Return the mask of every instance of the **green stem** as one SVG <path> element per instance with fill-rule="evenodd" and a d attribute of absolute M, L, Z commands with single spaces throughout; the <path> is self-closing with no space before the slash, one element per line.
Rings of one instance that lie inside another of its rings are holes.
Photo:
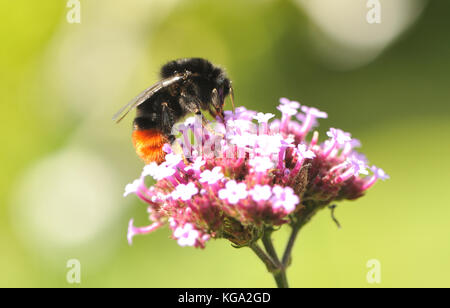
<path fill-rule="evenodd" d="M 250 247 L 265 264 L 267 268 L 273 275 L 277 285 L 280 288 L 289 288 L 286 274 L 286 270 L 291 262 L 291 255 L 295 241 L 301 228 L 306 224 L 317 211 L 316 207 L 311 206 L 307 207 L 301 218 L 297 220 L 292 224 L 291 223 L 292 230 L 281 261 L 278 256 L 272 242 L 271 235 L 273 229 L 269 228 L 265 229 L 262 238 L 261 238 L 265 249 L 267 253 L 263 250 L 255 243 L 251 244 Z"/>
<path fill-rule="evenodd" d="M 278 288 L 289 288 L 289 285 L 288 285 L 285 269 L 281 270 L 277 273 L 273 273 L 274 278 Z"/>
<path fill-rule="evenodd" d="M 300 218 L 291 225 L 292 229 L 290 236 L 283 255 L 282 262 L 281 262 L 283 267 L 286 268 L 290 265 L 291 261 L 291 255 L 294 244 L 300 230 L 305 224 L 309 222 L 310 219 L 314 216 L 318 209 L 318 207 L 314 205 L 308 205 L 305 209 Z"/>
<path fill-rule="evenodd" d="M 272 242 L 271 235 L 273 231 L 272 229 L 267 228 L 264 233 L 262 240 L 264 246 L 267 252 L 272 258 L 277 267 L 277 271 L 273 273 L 274 278 L 279 289 L 280 288 L 288 288 L 288 284 L 285 267 L 282 266 Z"/>
<path fill-rule="evenodd" d="M 255 243 L 253 243 L 249 245 L 249 246 L 262 261 L 266 266 L 269 272 L 273 272 L 278 270 L 278 268 L 277 264 L 273 261 L 271 257 L 266 254 L 263 249 L 262 249 Z"/>
<path fill-rule="evenodd" d="M 277 265 L 279 265 L 281 264 L 279 259 L 272 242 L 271 235 L 273 231 L 271 229 L 267 229 L 264 231 L 264 235 L 262 237 L 262 241 L 265 248 L 267 252 L 272 258 Z"/>
<path fill-rule="evenodd" d="M 286 268 L 289 266 L 291 257 L 292 250 L 299 231 L 300 229 L 300 225 L 295 225 L 292 227 L 292 231 L 285 249 L 282 260 L 282 265 L 285 269 Z"/>
<path fill-rule="evenodd" d="M 277 262 L 272 259 L 272 257 L 266 254 L 263 249 L 262 249 L 256 244 L 254 243 L 249 246 L 255 253 L 263 262 L 266 266 L 268 270 L 268 271 L 272 273 L 276 282 L 278 288 L 287 288 L 288 286 L 286 277 L 284 269 L 282 269 L 281 264 L 279 261 Z"/>

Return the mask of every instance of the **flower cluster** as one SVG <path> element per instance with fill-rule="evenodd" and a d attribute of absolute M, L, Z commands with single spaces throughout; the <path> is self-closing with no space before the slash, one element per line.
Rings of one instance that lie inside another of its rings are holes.
<path fill-rule="evenodd" d="M 345 199 L 351 200 L 359 197 L 379 179 L 385 180 L 389 176 L 376 166 L 369 166 L 365 156 L 353 150 L 361 145 L 359 141 L 340 129 L 331 128 L 327 133 L 328 139 L 319 144 L 319 133 L 313 130 L 318 124 L 318 119 L 327 117 L 326 113 L 312 107 L 302 106 L 297 102 L 282 98 L 278 109 L 281 113 L 281 119 L 273 119 L 276 115 L 268 113 L 258 113 L 239 106 L 235 112 L 226 111 L 223 121 L 218 118 L 213 131 L 211 126 L 204 127 L 201 120 L 193 117 L 178 126 L 178 139 L 171 145 L 165 145 L 164 150 L 167 154 L 162 164 L 152 163 L 144 167 L 141 177 L 125 187 L 125 195 L 134 193 L 147 204 L 152 224 L 146 227 L 135 227 L 130 220 L 128 239 L 130 244 L 134 235 L 149 233 L 167 224 L 172 231 L 172 237 L 182 246 L 204 247 L 209 238 L 226 238 L 238 247 L 246 246 L 259 238 L 264 228 L 277 226 L 302 220 L 308 220 L 319 210 L 332 202 Z M 149 175 L 156 180 L 156 184 L 149 188 L 144 181 Z"/>

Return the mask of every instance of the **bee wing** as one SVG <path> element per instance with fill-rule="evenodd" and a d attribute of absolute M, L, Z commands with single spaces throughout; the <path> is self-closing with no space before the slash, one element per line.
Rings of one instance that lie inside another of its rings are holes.
<path fill-rule="evenodd" d="M 161 89 L 186 78 L 186 74 L 178 74 L 173 76 L 159 81 L 143 91 L 136 97 L 123 107 L 114 115 L 112 119 L 118 123 L 132 110 L 144 102 Z"/>

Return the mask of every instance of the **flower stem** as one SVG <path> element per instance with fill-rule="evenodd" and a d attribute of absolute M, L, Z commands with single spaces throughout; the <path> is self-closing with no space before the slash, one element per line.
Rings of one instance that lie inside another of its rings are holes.
<path fill-rule="evenodd" d="M 273 273 L 274 278 L 278 288 L 289 288 L 288 281 L 287 283 L 286 271 L 283 269 L 277 273 Z"/>
<path fill-rule="evenodd" d="M 267 252 L 272 258 L 277 265 L 279 265 L 281 264 L 277 254 L 273 245 L 271 237 L 272 231 L 272 230 L 268 228 L 264 231 L 264 235 L 262 237 L 262 241 L 265 248 Z"/>
<path fill-rule="evenodd" d="M 308 206 L 310 207 L 307 207 L 304 213 L 303 212 L 301 218 L 291 225 L 292 229 L 288 242 L 285 249 L 281 263 L 283 267 L 285 269 L 290 265 L 291 261 L 291 255 L 294 244 L 300 230 L 311 218 L 313 216 L 314 216 L 317 211 L 317 207 L 313 206 Z"/>
<path fill-rule="evenodd" d="M 250 244 L 249 246 L 265 264 L 267 268 L 273 275 L 278 288 L 287 288 L 289 287 L 287 279 L 286 271 L 291 262 L 291 254 L 297 237 L 300 230 L 311 218 L 317 212 L 317 207 L 308 206 L 302 214 L 300 219 L 296 220 L 291 225 L 292 230 L 281 261 L 278 256 L 272 242 L 271 235 L 274 229 L 266 228 L 261 238 L 265 249 L 267 253 L 255 243 Z"/>
<path fill-rule="evenodd" d="M 295 225 L 292 227 L 292 231 L 285 249 L 282 260 L 282 265 L 285 269 L 286 268 L 288 267 L 290 263 L 292 250 L 297 236 L 300 229 L 300 225 Z"/>
<path fill-rule="evenodd" d="M 260 248 L 260 246 L 255 243 L 253 243 L 248 246 L 255 252 L 255 253 L 263 262 L 266 266 L 268 270 L 268 271 L 272 272 L 277 271 L 278 267 L 277 266 L 270 256 L 268 256 L 264 250 Z"/>
<path fill-rule="evenodd" d="M 273 272 L 273 275 L 276 282 L 278 288 L 288 288 L 288 283 L 285 269 L 282 265 L 279 259 L 273 244 L 271 237 L 273 230 L 269 228 L 267 228 L 264 233 L 263 238 L 262 236 L 262 241 L 267 252 L 272 258 L 278 269 L 277 271 Z"/>
<path fill-rule="evenodd" d="M 255 253 L 263 262 L 266 266 L 269 272 L 271 272 L 273 275 L 277 285 L 277 287 L 282 288 L 287 288 L 288 286 L 285 271 L 281 266 L 281 264 L 278 259 L 278 262 L 274 261 L 271 256 L 267 255 L 268 254 L 255 243 L 254 243 L 249 246 Z"/>

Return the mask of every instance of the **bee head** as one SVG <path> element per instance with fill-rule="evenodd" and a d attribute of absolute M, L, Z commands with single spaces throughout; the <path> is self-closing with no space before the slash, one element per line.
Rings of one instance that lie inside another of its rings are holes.
<path fill-rule="evenodd" d="M 219 76 L 216 80 L 211 99 L 213 110 L 210 110 L 210 113 L 214 115 L 219 116 L 223 119 L 225 99 L 230 93 L 232 97 L 232 90 L 231 81 L 225 77 Z M 234 111 L 234 103 L 232 98 L 233 109 Z"/>

